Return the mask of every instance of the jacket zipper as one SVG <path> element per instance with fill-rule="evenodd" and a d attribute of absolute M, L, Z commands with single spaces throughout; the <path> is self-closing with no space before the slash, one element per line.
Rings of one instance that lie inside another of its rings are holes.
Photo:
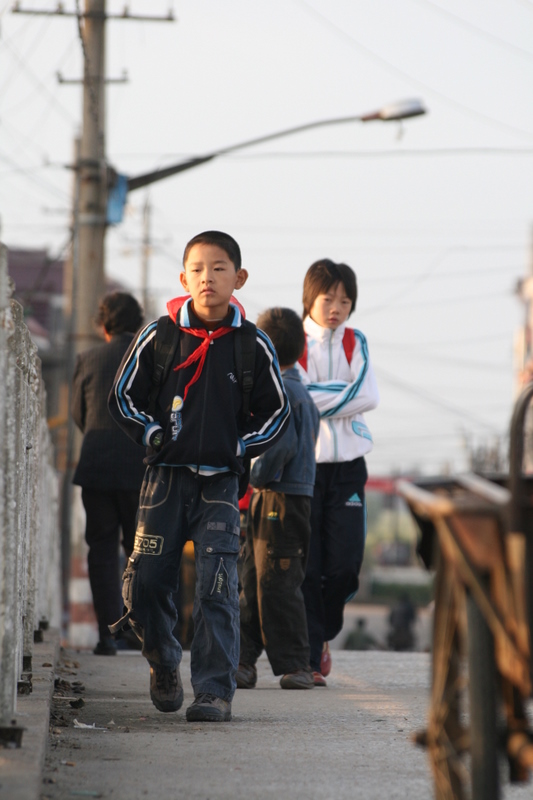
<path fill-rule="evenodd" d="M 333 379 L 332 372 L 332 361 L 333 363 L 332 354 L 332 343 L 334 332 L 335 331 L 331 331 L 328 346 L 329 363 L 328 368 L 328 380 L 332 380 Z"/>
<path fill-rule="evenodd" d="M 204 432 L 207 403 L 207 392 L 210 363 L 209 351 L 215 342 L 210 343 L 204 366 L 205 371 L 204 386 L 204 392 L 202 414 L 198 447 L 197 469 L 196 474 L 198 476 L 201 466 L 200 461 L 200 457 L 202 450 L 203 436 Z"/>
<path fill-rule="evenodd" d="M 328 371 L 328 379 L 331 380 L 333 379 L 333 364 L 332 349 L 333 339 L 335 331 L 331 331 L 329 340 L 328 349 L 329 360 Z M 338 448 L 337 433 L 334 426 L 332 421 L 328 419 L 328 424 L 333 438 L 334 458 L 335 463 L 338 459 Z"/>

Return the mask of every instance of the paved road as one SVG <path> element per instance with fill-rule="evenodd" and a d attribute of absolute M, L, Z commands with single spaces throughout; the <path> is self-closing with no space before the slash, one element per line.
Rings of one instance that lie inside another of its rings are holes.
<path fill-rule="evenodd" d="M 183 709 L 175 714 L 161 714 L 152 706 L 148 694 L 148 669 L 139 653 L 121 653 L 113 659 L 68 651 L 58 674 L 71 685 L 63 685 L 64 696 L 54 700 L 51 740 L 44 775 L 43 797 L 59 800 L 79 796 L 137 800 L 155 796 L 173 800 L 279 799 L 334 800 L 384 800 L 427 800 L 433 795 L 425 753 L 411 744 L 410 735 L 425 724 L 428 691 L 429 657 L 424 653 L 356 652 L 335 651 L 334 666 L 327 688 L 308 691 L 283 691 L 265 659 L 260 661 L 258 687 L 253 690 L 238 690 L 233 705 L 233 722 L 223 724 L 186 723 Z M 186 653 L 182 668 L 186 694 L 184 708 L 193 700 L 189 679 L 189 660 Z M 86 701 L 81 709 L 70 708 L 71 699 L 80 696 Z M 96 729 L 75 728 L 75 720 Z"/>

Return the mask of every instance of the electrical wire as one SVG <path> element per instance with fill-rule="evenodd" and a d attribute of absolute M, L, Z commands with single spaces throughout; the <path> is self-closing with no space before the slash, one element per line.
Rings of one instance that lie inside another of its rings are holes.
<path fill-rule="evenodd" d="M 533 61 L 533 53 L 509 42 L 496 35 L 489 32 L 483 29 L 454 13 L 429 0 L 410 0 L 424 6 L 430 9 L 435 13 L 446 18 L 486 40 L 503 48 L 508 51 Z"/>
<path fill-rule="evenodd" d="M 57 197 L 63 200 L 69 197 L 68 193 L 64 192 L 51 184 L 41 180 L 31 173 L 33 172 L 27 168 L 22 167 L 8 157 L 0 153 L 0 160 L 11 165 L 14 171 L 36 184 L 42 189 L 53 194 Z"/>
<path fill-rule="evenodd" d="M 376 346 L 375 340 L 372 344 L 372 351 L 375 353 L 377 349 L 397 353 L 401 351 L 403 355 L 410 360 L 415 360 L 430 361 L 437 364 L 447 364 L 454 367 L 484 371 L 505 370 L 509 368 L 509 363 L 487 362 L 479 362 L 470 360 L 418 352 L 412 346 L 406 347 L 398 347 L 393 344 Z M 394 360 L 397 361 L 397 355 Z"/>
<path fill-rule="evenodd" d="M 19 67 L 21 67 L 40 92 L 44 92 L 48 96 L 56 111 L 59 113 L 72 124 L 75 120 L 71 113 L 65 109 L 46 85 L 39 77 L 35 75 L 31 69 L 21 56 L 8 45 L 12 56 L 16 61 Z M 0 96 L 2 92 L 2 88 L 0 88 Z M 10 78 L 8 78 L 9 83 Z"/>
<path fill-rule="evenodd" d="M 499 429 L 492 423 L 488 423 L 477 415 L 471 413 L 465 409 L 446 402 L 442 398 L 427 391 L 415 385 L 398 378 L 382 368 L 374 366 L 374 370 L 380 379 L 406 393 L 416 397 L 420 400 L 470 422 L 475 424 L 492 432 L 499 433 Z"/>
<path fill-rule="evenodd" d="M 316 18 L 321 24 L 328 28 L 340 38 L 372 60 L 417 85 L 436 96 L 449 105 L 472 117 L 490 124 L 503 130 L 510 131 L 524 138 L 533 139 L 533 132 L 524 130 L 495 119 L 460 102 L 450 97 L 395 65 L 388 60 L 357 40 L 353 36 L 342 29 L 327 17 L 316 9 L 306 0 L 290 0 L 295 4 L 299 6 L 309 15 Z"/>

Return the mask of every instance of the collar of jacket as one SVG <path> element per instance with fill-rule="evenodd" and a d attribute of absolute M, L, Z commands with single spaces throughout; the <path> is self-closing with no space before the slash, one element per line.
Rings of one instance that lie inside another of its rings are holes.
<path fill-rule="evenodd" d="M 191 295 L 185 295 L 170 300 L 167 304 L 167 310 L 171 319 L 176 323 L 178 314 L 181 310 L 179 323 L 181 328 L 191 328 L 189 310 L 192 300 Z M 246 315 L 244 309 L 233 296 L 230 301 L 230 308 L 234 309 L 234 314 L 229 326 L 237 328 L 241 326 L 242 322 Z"/>
<path fill-rule="evenodd" d="M 345 330 L 347 326 L 347 322 L 342 323 L 335 331 L 317 324 L 310 316 L 307 316 L 304 321 L 304 331 L 313 339 L 322 342 L 342 342 Z"/>
<path fill-rule="evenodd" d="M 283 379 L 294 379 L 301 382 L 300 371 L 295 367 L 289 367 L 289 368 L 282 370 L 281 373 Z"/>

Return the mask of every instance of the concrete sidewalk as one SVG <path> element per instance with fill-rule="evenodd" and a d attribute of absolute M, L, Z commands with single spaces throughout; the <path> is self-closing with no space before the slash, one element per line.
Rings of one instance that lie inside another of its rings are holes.
<path fill-rule="evenodd" d="M 184 712 L 193 697 L 189 679 L 189 653 L 185 653 L 182 670 L 185 688 L 185 706 L 175 714 L 160 714 L 149 701 L 147 664 L 138 652 L 121 652 L 115 657 L 98 657 L 89 652 L 63 650 L 54 669 L 51 665 L 57 642 L 52 631 L 42 645 L 36 645 L 33 695 L 19 698 L 17 721 L 26 727 L 20 750 L 0 750 L 0 799 L 5 800 L 66 800 L 75 796 L 131 800 L 155 797 L 167 800 L 261 800 L 268 798 L 295 800 L 406 800 L 429 800 L 434 794 L 426 753 L 411 742 L 411 733 L 426 726 L 430 663 L 428 653 L 360 652 L 335 651 L 327 688 L 308 691 L 283 691 L 264 657 L 260 661 L 258 687 L 253 690 L 236 690 L 232 723 L 186 723 Z M 531 795 L 531 785 L 504 788 L 505 799 L 524 800 Z"/>
<path fill-rule="evenodd" d="M 260 660 L 258 687 L 253 690 L 237 690 L 233 705 L 233 722 L 214 724 L 185 722 L 184 711 L 193 698 L 189 680 L 189 654 L 185 654 L 182 669 L 186 696 L 183 708 L 176 714 L 160 714 L 149 701 L 147 664 L 138 653 L 122 653 L 109 659 L 86 653 L 67 652 L 63 657 L 61 677 L 78 692 L 83 681 L 83 708 L 70 707 L 81 697 L 64 684 L 61 688 L 66 694 L 53 700 L 49 754 L 46 760 L 42 796 L 56 800 L 77 796 L 135 800 L 147 797 L 204 799 L 307 798 L 325 800 L 389 798 L 427 800 L 433 795 L 426 754 L 411 743 L 411 733 L 425 725 L 428 692 L 429 656 L 421 653 L 359 652 L 336 651 L 327 688 L 308 691 L 283 691 L 265 659 Z"/>
<path fill-rule="evenodd" d="M 15 719 L 16 725 L 23 728 L 21 747 L 16 749 L 0 749 L 0 798 L 7 800 L 38 800 L 42 793 L 42 781 L 44 762 L 48 746 L 49 730 L 49 717 L 59 652 L 59 631 L 55 630 L 44 631 L 44 641 L 34 644 L 34 651 L 32 661 L 32 694 L 18 696 Z"/>

